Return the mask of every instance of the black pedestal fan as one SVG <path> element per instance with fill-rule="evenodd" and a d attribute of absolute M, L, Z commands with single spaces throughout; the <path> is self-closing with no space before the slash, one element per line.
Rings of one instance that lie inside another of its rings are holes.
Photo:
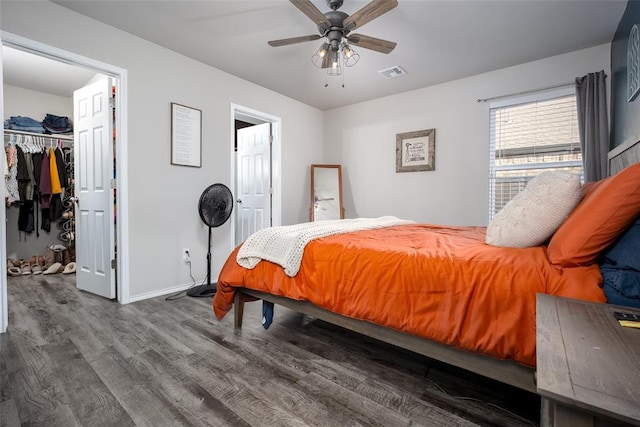
<path fill-rule="evenodd" d="M 233 199 L 231 191 L 225 185 L 217 183 L 209 186 L 203 192 L 200 198 L 198 206 L 199 215 L 204 223 L 209 227 L 208 240 L 207 267 L 207 284 L 192 287 L 187 291 L 187 295 L 194 297 L 209 297 L 216 293 L 217 287 L 217 283 L 211 283 L 211 244 L 212 228 L 221 226 L 226 222 L 232 213 L 233 205 Z"/>

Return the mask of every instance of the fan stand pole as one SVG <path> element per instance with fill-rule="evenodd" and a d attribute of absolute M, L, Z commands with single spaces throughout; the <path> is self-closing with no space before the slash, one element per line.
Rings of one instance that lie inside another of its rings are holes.
<path fill-rule="evenodd" d="M 208 242 L 207 265 L 207 284 L 205 285 L 194 286 L 187 291 L 187 295 L 193 297 L 211 297 L 216 293 L 217 289 L 217 283 L 211 283 L 211 245 L 212 227 L 209 227 Z"/>
<path fill-rule="evenodd" d="M 212 257 L 211 252 L 211 239 L 212 227 L 209 227 L 209 231 L 208 238 L 209 242 L 208 243 L 207 264 L 207 285 L 211 287 L 211 261 Z M 214 294 L 216 290 L 214 285 L 213 293 L 214 291 Z"/>
<path fill-rule="evenodd" d="M 211 287 L 211 227 L 209 227 L 209 247 L 207 250 L 207 286 Z M 217 292 L 216 291 L 216 285 L 214 282 L 213 287 L 213 293 Z"/>

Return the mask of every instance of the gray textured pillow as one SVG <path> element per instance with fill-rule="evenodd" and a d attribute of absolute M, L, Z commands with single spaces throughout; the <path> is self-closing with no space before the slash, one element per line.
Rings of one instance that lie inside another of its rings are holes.
<path fill-rule="evenodd" d="M 543 172 L 531 180 L 524 189 L 503 207 L 495 216 L 488 226 L 485 242 L 492 246 L 523 248 L 537 246 L 548 240 L 578 203 L 582 196 L 580 176 L 564 172 Z"/>

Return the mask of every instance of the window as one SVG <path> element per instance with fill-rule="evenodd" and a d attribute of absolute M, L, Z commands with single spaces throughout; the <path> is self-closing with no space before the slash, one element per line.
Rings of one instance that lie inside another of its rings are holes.
<path fill-rule="evenodd" d="M 490 185 L 489 189 L 490 201 L 490 220 L 510 200 L 520 192 L 532 178 L 544 171 L 564 171 L 582 175 L 582 159 L 580 149 L 575 92 L 572 86 L 557 91 L 537 94 L 529 97 L 495 103 L 490 106 Z"/>

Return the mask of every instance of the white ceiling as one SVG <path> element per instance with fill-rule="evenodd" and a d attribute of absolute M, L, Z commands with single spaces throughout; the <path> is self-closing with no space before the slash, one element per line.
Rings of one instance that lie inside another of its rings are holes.
<path fill-rule="evenodd" d="M 267 45 L 268 40 L 315 34 L 317 30 L 313 22 L 286 0 L 244 1 L 193 1 L 185 0 L 163 1 L 76 1 L 60 0 L 55 3 L 143 38 L 257 84 L 324 110 L 419 88 L 609 42 L 626 7 L 627 0 L 471 0 L 399 0 L 398 7 L 359 28 L 354 32 L 397 42 L 395 50 L 387 55 L 364 49 L 357 49 L 361 56 L 359 64 L 346 69 L 342 77 L 331 77 L 313 65 L 310 58 L 321 44 L 321 40 L 274 48 Z M 408 75 L 386 81 L 377 71 L 400 65 Z M 369 2 L 359 0 L 346 0 L 341 11 L 351 14 Z M 321 12 L 329 11 L 324 0 L 312 0 Z"/>
<path fill-rule="evenodd" d="M 8 47 L 3 45 L 2 51 L 4 83 L 19 87 L 60 96 L 71 97 L 74 90 L 78 89 L 95 76 L 95 71 L 89 70 Z"/>

